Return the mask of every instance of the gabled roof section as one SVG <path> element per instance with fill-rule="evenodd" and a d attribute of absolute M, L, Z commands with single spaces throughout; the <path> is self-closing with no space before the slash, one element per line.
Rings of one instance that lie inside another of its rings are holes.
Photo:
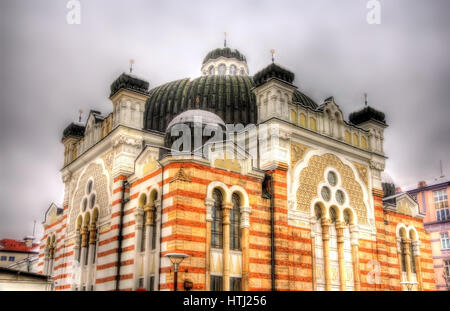
<path fill-rule="evenodd" d="M 27 246 L 24 241 L 17 240 L 13 239 L 9 239 L 5 238 L 0 240 L 0 251 L 14 252 L 27 253 L 36 253 L 36 255 L 39 251 L 38 246 L 39 248 L 39 243 L 33 243 L 31 247 Z"/>
<path fill-rule="evenodd" d="M 44 224 L 48 225 L 55 222 L 57 220 L 58 216 L 62 214 L 63 213 L 63 209 L 58 207 L 55 203 L 51 203 L 51 204 L 45 213 Z"/>

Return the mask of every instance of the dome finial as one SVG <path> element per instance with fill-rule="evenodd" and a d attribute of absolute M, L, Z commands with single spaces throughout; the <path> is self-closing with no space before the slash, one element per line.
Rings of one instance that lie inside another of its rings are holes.
<path fill-rule="evenodd" d="M 81 122 L 83 112 L 85 112 L 81 109 L 79 109 L 79 122 Z"/>
<path fill-rule="evenodd" d="M 132 73 L 133 67 L 132 69 L 134 62 L 135 64 L 135 60 L 134 59 L 130 59 L 129 61 L 130 65 L 130 73 Z"/>
<path fill-rule="evenodd" d="M 275 50 L 273 49 L 271 49 L 270 52 L 272 56 L 272 63 L 274 63 L 274 58 Z"/>
<path fill-rule="evenodd" d="M 227 32 L 224 32 L 224 47 L 226 47 L 226 42 Z"/>
<path fill-rule="evenodd" d="M 365 106 L 369 105 L 368 104 L 368 96 L 367 92 L 364 93 L 365 101 Z"/>

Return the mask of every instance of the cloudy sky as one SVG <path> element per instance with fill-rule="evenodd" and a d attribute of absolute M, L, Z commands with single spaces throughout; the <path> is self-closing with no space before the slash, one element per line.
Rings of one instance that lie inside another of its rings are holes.
<path fill-rule="evenodd" d="M 296 76 L 295 85 L 319 103 L 332 94 L 346 116 L 363 105 L 363 93 L 368 92 L 370 105 L 385 112 L 389 126 L 385 134 L 385 151 L 389 158 L 386 169 L 399 185 L 415 184 L 420 180 L 440 176 L 439 160 L 443 161 L 445 174 L 450 175 L 450 102 L 450 36 L 449 1 L 381 0 L 381 25 L 367 24 L 367 0 L 253 1 L 143 1 L 81 0 L 81 25 L 69 25 L 66 21 L 68 0 L 39 1 L 1 0 L 0 5 L 0 176 L 0 237 L 20 238 L 33 232 L 33 220 L 38 220 L 37 235 L 42 233 L 43 214 L 51 202 L 62 203 L 64 189 L 59 171 L 63 163 L 63 148 L 60 142 L 62 131 L 68 123 L 77 119 L 79 109 L 95 109 L 107 114 L 113 109 L 108 99 L 110 83 L 123 71 L 127 71 L 129 58 L 136 59 L 135 73 L 148 79 L 152 87 L 176 79 L 199 76 L 202 59 L 208 51 L 223 44 L 223 31 L 228 33 L 228 46 L 239 49 L 246 57 L 252 74 L 270 62 L 269 49 L 276 49 L 276 62 L 292 70 Z"/>

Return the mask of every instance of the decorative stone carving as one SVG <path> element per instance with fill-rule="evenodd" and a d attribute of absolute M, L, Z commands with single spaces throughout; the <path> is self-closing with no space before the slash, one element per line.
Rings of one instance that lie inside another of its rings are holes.
<path fill-rule="evenodd" d="M 373 169 L 380 171 L 384 171 L 385 167 L 385 164 L 384 163 L 372 160 L 370 162 L 370 168 Z"/>
<path fill-rule="evenodd" d="M 288 200 L 288 208 L 291 210 L 295 210 L 296 208 L 296 202 L 297 204 L 296 200 Z"/>
<path fill-rule="evenodd" d="M 67 171 L 68 172 L 65 172 L 62 176 L 62 180 L 64 184 L 66 184 L 70 182 L 72 175 L 71 173 Z"/>
<path fill-rule="evenodd" d="M 96 230 L 97 232 L 95 224 L 91 224 L 89 227 L 89 244 L 95 244 L 96 242 Z"/>
<path fill-rule="evenodd" d="M 180 167 L 176 174 L 175 174 L 170 182 L 178 181 L 185 182 L 191 182 L 190 176 L 185 172 L 183 167 Z"/>
<path fill-rule="evenodd" d="M 155 222 L 158 223 L 160 221 L 161 217 L 161 200 L 155 200 L 154 203 L 155 210 L 154 211 L 155 215 L 154 219 L 155 217 Z"/>
<path fill-rule="evenodd" d="M 156 209 L 154 205 L 151 205 L 147 204 L 144 208 L 146 214 L 145 215 L 145 225 L 148 226 L 153 225 L 154 223 L 155 218 L 154 215 L 155 209 Z"/>
<path fill-rule="evenodd" d="M 401 238 L 399 237 L 397 237 L 396 242 L 397 242 L 396 247 L 397 245 L 397 252 L 400 253 L 401 253 L 401 246 L 402 248 L 401 242 Z"/>
<path fill-rule="evenodd" d="M 130 137 L 125 136 L 123 135 L 119 135 L 114 141 L 113 146 L 116 147 L 120 145 L 128 145 L 132 147 L 141 147 L 142 145 L 142 144 L 141 140 Z"/>
<path fill-rule="evenodd" d="M 358 246 L 359 244 L 359 227 L 356 225 L 351 225 L 350 228 L 350 236 L 351 234 L 350 241 L 352 246 Z"/>
<path fill-rule="evenodd" d="M 206 214 L 206 221 L 212 221 L 212 209 L 214 205 L 214 201 L 213 199 L 207 198 L 206 200 L 205 198 Z"/>
<path fill-rule="evenodd" d="M 331 166 L 339 172 L 342 181 L 342 185 L 349 197 L 349 203 L 354 209 L 357 215 L 359 224 L 368 224 L 367 206 L 365 204 L 363 198 L 363 189 L 360 184 L 356 181 L 353 171 L 349 166 L 344 164 L 337 156 L 328 153 L 321 156 L 315 155 L 309 161 L 308 166 L 303 169 L 300 173 L 299 180 L 299 186 L 297 190 L 297 207 L 300 211 L 309 212 L 311 202 L 317 195 L 317 185 L 324 180 L 324 172 L 327 167 Z"/>
<path fill-rule="evenodd" d="M 240 209 L 241 215 L 241 219 L 240 228 L 249 228 L 250 226 L 250 218 L 249 218 L 251 211 L 252 210 L 250 206 L 241 206 Z"/>
<path fill-rule="evenodd" d="M 142 229 L 143 224 L 143 220 L 144 210 L 140 208 L 136 208 L 134 212 L 135 222 L 136 223 L 135 228 L 138 230 Z"/>
<path fill-rule="evenodd" d="M 310 149 L 309 147 L 291 142 L 291 167 L 294 168 L 297 163 L 302 160 L 307 150 Z"/>
<path fill-rule="evenodd" d="M 412 241 L 413 250 L 414 254 L 414 256 L 418 256 L 422 255 L 420 253 L 420 248 L 421 242 L 419 241 Z"/>
<path fill-rule="evenodd" d="M 366 186 L 367 188 L 369 184 L 368 181 L 368 167 L 364 165 L 360 164 L 356 162 L 352 162 L 356 168 L 358 172 L 360 178 L 364 183 Z"/>
<path fill-rule="evenodd" d="M 87 182 L 91 177 L 94 181 L 93 190 L 96 194 L 96 201 L 99 208 L 100 219 L 110 214 L 110 210 L 108 192 L 109 186 L 107 177 L 104 173 L 102 165 L 98 163 L 91 163 L 80 178 L 78 185 L 70 199 L 72 206 L 70 207 L 68 229 L 69 233 L 75 229 L 75 223 L 76 219 L 80 213 L 82 200 L 86 193 L 85 193 Z"/>

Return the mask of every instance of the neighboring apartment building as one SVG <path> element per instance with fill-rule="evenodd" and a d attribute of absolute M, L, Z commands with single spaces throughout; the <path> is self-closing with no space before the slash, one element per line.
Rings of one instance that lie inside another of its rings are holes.
<path fill-rule="evenodd" d="M 14 264 L 21 262 L 31 262 L 33 258 L 37 256 L 39 252 L 39 243 L 33 243 L 33 237 L 25 237 L 23 241 L 11 239 L 0 239 L 0 267 L 5 267 L 13 268 Z"/>
<path fill-rule="evenodd" d="M 50 277 L 35 273 L 20 271 L 2 267 L 0 267 L 0 291 L 48 291 L 52 290 L 53 283 Z"/>
<path fill-rule="evenodd" d="M 419 204 L 421 213 L 426 214 L 424 221 L 425 228 L 430 235 L 432 247 L 433 262 L 435 271 L 436 285 L 438 290 L 450 290 L 450 215 L 448 199 L 450 191 L 450 178 L 441 178 L 429 182 L 423 181 L 419 182 L 417 188 L 411 189 L 405 189 Z"/>

